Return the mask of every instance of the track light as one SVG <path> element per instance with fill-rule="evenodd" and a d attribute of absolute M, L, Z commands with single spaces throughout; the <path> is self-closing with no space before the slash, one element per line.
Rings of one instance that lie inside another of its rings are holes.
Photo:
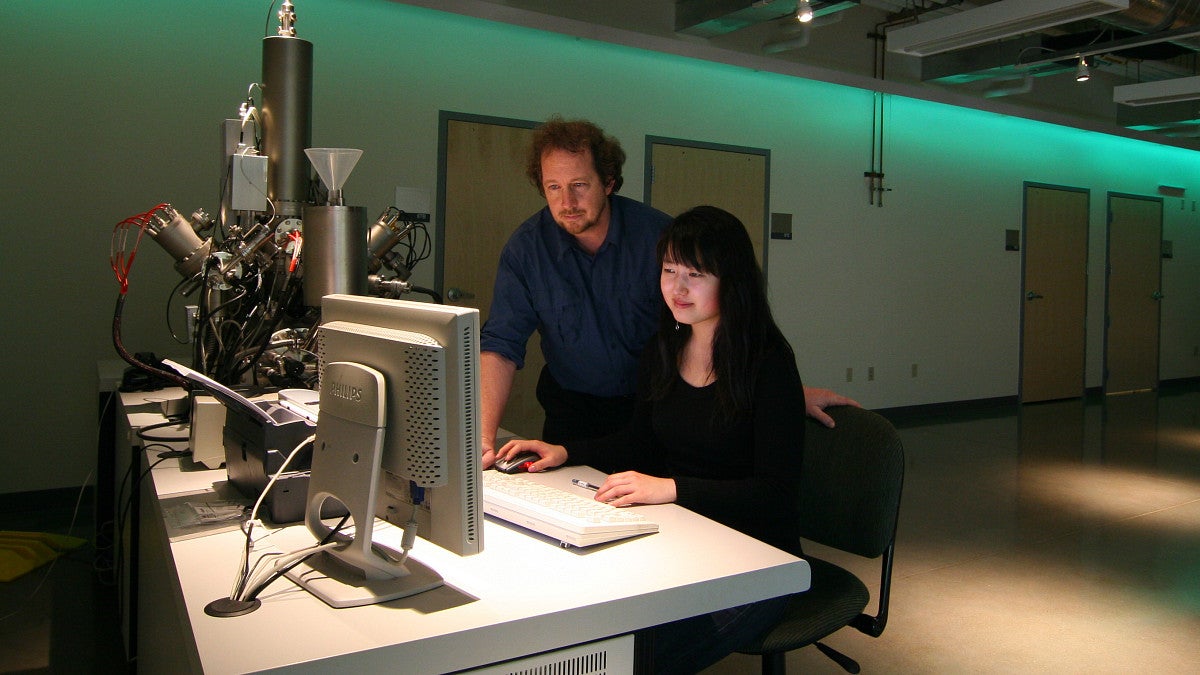
<path fill-rule="evenodd" d="M 796 12 L 796 19 L 802 23 L 808 23 L 812 21 L 814 17 L 813 9 L 809 0 L 801 0 L 797 3 Z"/>
<path fill-rule="evenodd" d="M 1090 78 L 1090 68 L 1086 58 L 1087 57 L 1079 56 L 1075 80 L 1078 82 L 1087 82 Z"/>

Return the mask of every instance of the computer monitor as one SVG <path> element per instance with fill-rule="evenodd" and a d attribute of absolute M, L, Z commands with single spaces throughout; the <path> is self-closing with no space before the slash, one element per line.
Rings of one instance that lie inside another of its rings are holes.
<path fill-rule="evenodd" d="M 483 523 L 479 413 L 479 310 L 419 302 L 336 294 L 323 297 L 321 325 L 317 337 L 321 370 L 321 406 L 306 507 L 306 523 L 318 540 L 331 535 L 342 543 L 293 569 L 288 576 L 334 607 L 370 604 L 420 592 L 442 584 L 437 573 L 397 553 L 372 540 L 374 515 L 400 526 L 415 521 L 419 536 L 458 555 L 476 554 L 483 549 Z M 329 498 L 342 502 L 353 517 L 353 535 L 332 533 L 328 521 L 320 520 L 320 508 Z M 372 419 L 375 386 L 379 386 L 381 415 Z"/>

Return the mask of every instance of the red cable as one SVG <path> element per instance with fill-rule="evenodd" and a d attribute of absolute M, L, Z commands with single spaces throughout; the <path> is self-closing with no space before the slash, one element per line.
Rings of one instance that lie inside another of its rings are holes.
<path fill-rule="evenodd" d="M 112 243 L 110 247 L 110 265 L 114 272 L 120 287 L 120 294 L 125 295 L 128 289 L 130 272 L 143 236 L 147 228 L 159 210 L 170 205 L 166 203 L 160 203 L 147 212 L 129 217 L 114 226 Z M 133 226 L 138 227 L 138 233 L 132 248 L 126 257 L 126 249 L 128 230 Z"/>

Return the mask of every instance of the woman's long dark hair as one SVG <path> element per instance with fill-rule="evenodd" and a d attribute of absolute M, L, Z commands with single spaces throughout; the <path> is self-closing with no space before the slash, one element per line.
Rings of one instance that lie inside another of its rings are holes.
<path fill-rule="evenodd" d="M 719 419 L 730 423 L 737 414 L 750 409 L 758 366 L 768 348 L 778 345 L 790 352 L 790 346 L 775 322 L 767 298 L 764 278 L 745 227 L 735 215 L 714 206 L 697 206 L 677 216 L 665 230 L 656 247 L 660 265 L 665 258 L 717 277 L 720 318 L 714 338 L 712 362 Z M 649 396 L 653 401 L 665 397 L 678 375 L 680 353 L 691 334 L 691 326 L 676 323 L 665 301 L 660 316 L 660 327 L 654 339 L 657 354 L 651 374 Z"/>

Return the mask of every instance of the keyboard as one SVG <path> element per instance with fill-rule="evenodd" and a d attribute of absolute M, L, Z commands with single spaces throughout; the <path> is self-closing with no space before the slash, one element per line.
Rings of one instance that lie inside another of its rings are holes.
<path fill-rule="evenodd" d="M 595 500 L 590 492 L 584 495 L 540 484 L 520 475 L 511 475 L 492 470 L 483 471 L 483 495 L 484 513 L 558 540 L 563 547 L 573 546 L 584 547 L 643 534 L 658 532 L 659 526 L 640 513 L 625 507 L 619 508 Z"/>

